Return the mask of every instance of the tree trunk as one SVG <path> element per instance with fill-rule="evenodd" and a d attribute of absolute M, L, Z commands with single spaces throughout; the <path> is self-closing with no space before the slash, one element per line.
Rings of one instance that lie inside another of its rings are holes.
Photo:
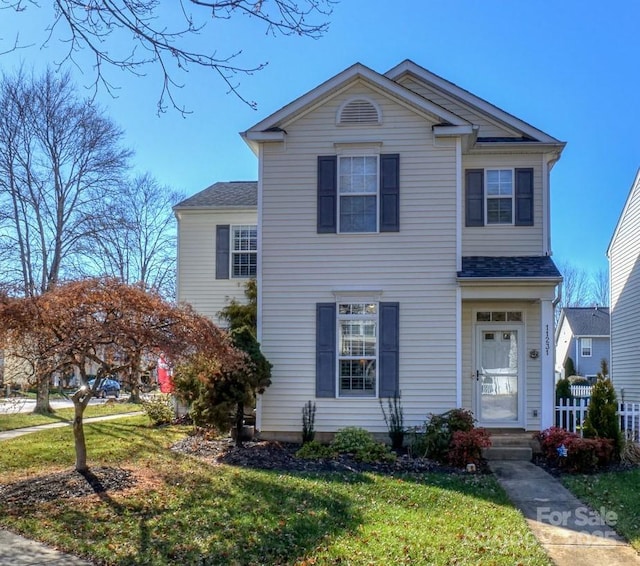
<path fill-rule="evenodd" d="M 131 384 L 131 390 L 128 402 L 133 403 L 140 404 L 142 401 L 140 391 L 140 384 L 134 380 Z"/>
<path fill-rule="evenodd" d="M 76 457 L 75 464 L 75 469 L 79 472 L 85 472 L 88 470 L 87 461 L 87 456 L 86 443 L 83 425 L 83 414 L 90 396 L 86 395 L 81 397 L 76 394 L 72 398 L 74 405 L 74 412 L 73 429 L 75 453 Z"/>
<path fill-rule="evenodd" d="M 49 393 L 50 387 L 49 376 L 38 380 L 37 385 L 36 404 L 33 413 L 40 414 L 49 414 L 54 413 L 49 402 Z"/>
<path fill-rule="evenodd" d="M 241 447 L 243 442 L 244 410 L 244 403 L 240 402 L 237 405 L 235 420 L 236 436 L 236 446 Z"/>

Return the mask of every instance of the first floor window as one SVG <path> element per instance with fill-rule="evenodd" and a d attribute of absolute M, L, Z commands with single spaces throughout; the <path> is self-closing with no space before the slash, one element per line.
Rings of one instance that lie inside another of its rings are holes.
<path fill-rule="evenodd" d="M 376 396 L 377 359 L 378 347 L 377 341 L 378 317 L 378 307 L 376 303 L 339 303 L 338 308 L 338 363 L 339 395 L 344 396 Z"/>
<path fill-rule="evenodd" d="M 584 357 L 591 357 L 592 353 L 592 339 L 590 338 L 582 338 L 581 341 L 581 356 Z"/>
<path fill-rule="evenodd" d="M 509 169 L 499 170 L 492 170 L 490 169 L 486 171 L 486 212 L 487 224 L 513 224 L 513 170 Z"/>
<path fill-rule="evenodd" d="M 232 276 L 235 278 L 251 278 L 256 276 L 257 268 L 257 227 L 253 225 L 232 226 L 231 249 Z"/>
<path fill-rule="evenodd" d="M 378 156 L 340 156 L 339 161 L 338 180 L 340 232 L 377 232 L 377 224 L 378 164 Z"/>

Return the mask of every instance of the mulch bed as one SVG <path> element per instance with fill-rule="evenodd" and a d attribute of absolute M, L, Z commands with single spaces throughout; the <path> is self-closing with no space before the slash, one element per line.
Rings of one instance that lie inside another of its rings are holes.
<path fill-rule="evenodd" d="M 174 451 L 196 457 L 212 465 L 227 465 L 266 470 L 278 470 L 284 472 L 372 472 L 392 475 L 397 474 L 435 472 L 454 474 L 465 473 L 458 469 L 445 466 L 424 458 L 411 458 L 405 454 L 400 454 L 394 463 L 361 462 L 346 454 L 330 459 L 311 460 L 296 457 L 295 453 L 300 448 L 299 444 L 270 441 L 247 441 L 240 447 L 236 447 L 234 441 L 229 438 L 219 439 L 209 439 L 205 434 L 197 433 L 183 439 L 170 447 Z M 121 491 L 135 486 L 139 480 L 132 471 L 123 468 L 109 467 L 92 467 L 89 471 L 83 474 L 72 469 L 35 477 L 0 486 L 0 504 L 17 507 L 31 506 L 66 498 L 77 498 L 98 494 Z M 481 467 L 478 471 L 482 473 L 487 470 Z"/>
<path fill-rule="evenodd" d="M 0 502 L 14 506 L 31 506 L 66 498 L 72 498 L 123 490 L 136 485 L 136 480 L 131 471 L 122 468 L 106 467 L 94 467 L 85 473 L 81 473 L 74 470 L 68 470 L 30 478 L 17 482 L 5 485 L 0 485 Z"/>

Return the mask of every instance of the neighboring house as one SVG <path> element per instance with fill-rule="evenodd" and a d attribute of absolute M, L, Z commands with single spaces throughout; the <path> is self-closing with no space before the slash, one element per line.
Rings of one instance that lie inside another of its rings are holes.
<path fill-rule="evenodd" d="M 265 355 L 273 365 L 272 383 L 259 400 L 256 425 L 265 438 L 300 439 L 303 406 L 309 399 L 316 403 L 315 430 L 320 434 L 358 425 L 378 434 L 387 432 L 380 406 L 381 400 L 400 393 L 406 426 L 422 425 L 428 415 L 462 406 L 473 411 L 480 426 L 504 429 L 539 430 L 552 424 L 554 397 L 554 306 L 561 277 L 550 256 L 550 172 L 566 144 L 407 60 L 383 75 L 356 63 L 241 134 L 258 157 L 258 333 Z M 216 285 L 213 265 L 215 226 L 239 223 L 216 206 L 192 212 L 183 202 L 176 209 L 181 224 L 179 298 L 189 300 L 200 310 L 210 310 Z"/>
<path fill-rule="evenodd" d="M 605 307 L 570 307 L 562 309 L 556 332 L 556 371 L 563 377 L 571 377 L 564 375 L 564 365 L 568 357 L 572 358 L 576 371 L 576 375 L 593 378 L 601 371 L 601 360 L 605 359 L 609 366 L 610 348 L 610 322 L 609 309 Z"/>
<path fill-rule="evenodd" d="M 256 277 L 257 257 L 257 181 L 243 182 L 218 182 L 176 205 L 174 210 L 178 223 L 178 253 L 177 298 L 179 302 L 188 302 L 199 312 L 220 323 L 218 314 L 228 303 L 231 298 L 244 301 L 244 285 L 248 279 Z"/>
<path fill-rule="evenodd" d="M 607 251 L 610 271 L 611 321 L 611 362 L 610 375 L 619 397 L 627 401 L 640 402 L 640 181 L 640 169 L 632 185 L 626 202 L 614 232 Z"/>

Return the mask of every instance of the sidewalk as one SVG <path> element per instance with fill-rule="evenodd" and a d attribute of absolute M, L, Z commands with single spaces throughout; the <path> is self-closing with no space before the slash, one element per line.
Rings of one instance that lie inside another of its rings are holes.
<path fill-rule="evenodd" d="M 71 426 L 73 422 L 63 421 L 59 422 L 23 428 L 0 432 L 0 441 L 12 439 L 24 435 L 42 430 Z M 88 424 L 95 422 L 117 419 L 120 418 L 145 414 L 144 411 L 135 411 L 137 412 L 122 413 L 97 417 L 92 417 L 83 419 L 83 424 Z"/>
<path fill-rule="evenodd" d="M 36 541 L 30 540 L 9 531 L 0 529 L 0 565 L 23 566 L 92 566 L 92 563 L 74 556 L 65 554 Z M 0 432 L 0 441 L 10 439 L 41 430 L 71 426 L 71 422 L 60 422 L 7 431 Z M 115 419 L 131 416 L 144 414 L 143 410 L 135 412 L 88 418 L 83 420 L 84 424 Z"/>
<path fill-rule="evenodd" d="M 539 467 L 529 461 L 490 461 L 490 468 L 514 505 L 521 510 L 533 534 L 540 542 L 549 556 L 557 566 L 621 566 L 640 565 L 640 555 L 616 533 L 614 527 L 616 520 L 615 513 L 602 508 L 601 513 L 595 512 L 574 496 L 556 479 Z"/>

